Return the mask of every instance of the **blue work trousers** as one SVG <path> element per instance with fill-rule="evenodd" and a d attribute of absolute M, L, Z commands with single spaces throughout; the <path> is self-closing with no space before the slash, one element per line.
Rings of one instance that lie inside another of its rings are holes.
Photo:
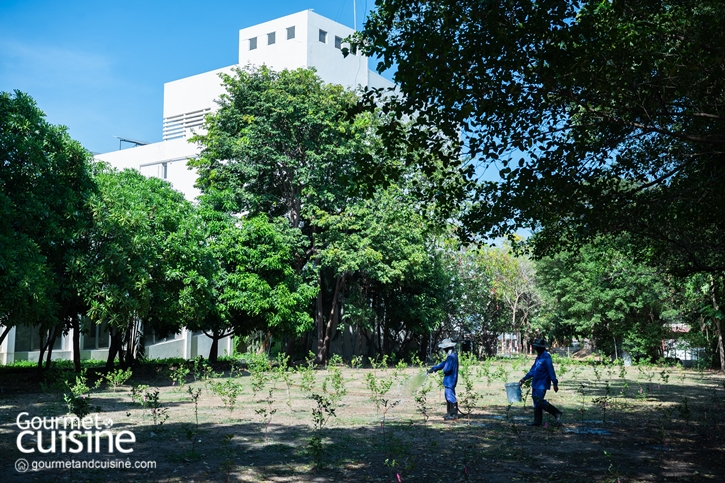
<path fill-rule="evenodd" d="M 445 398 L 447 402 L 452 403 L 457 403 L 456 395 L 455 392 L 455 388 L 449 387 L 445 387 Z"/>
<path fill-rule="evenodd" d="M 544 406 L 547 402 L 545 399 L 546 389 L 532 389 L 532 397 L 534 404 L 534 408 L 540 408 Z"/>

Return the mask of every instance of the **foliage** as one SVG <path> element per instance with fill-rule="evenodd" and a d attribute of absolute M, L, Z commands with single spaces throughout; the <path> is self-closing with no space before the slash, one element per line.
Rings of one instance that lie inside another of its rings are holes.
<path fill-rule="evenodd" d="M 415 123 L 405 131 L 393 125 L 383 131 L 385 144 L 398 147 L 405 132 L 408 146 L 442 150 L 442 155 L 410 160 L 427 168 L 437 158 L 456 165 L 461 152 L 483 171 L 498 171 L 499 181 L 482 175 L 464 218 L 468 231 L 507 237 L 522 227 L 541 229 L 534 246 L 538 255 L 553 254 L 562 247 L 577 247 L 603 234 L 632 234 L 634 251 L 646 259 L 679 273 L 722 272 L 725 267 L 725 246 L 718 234 L 723 232 L 723 153 L 725 69 L 718 46 L 725 44 L 725 6 L 720 0 L 578 2 L 570 0 L 527 2 L 437 0 L 431 1 L 380 0 L 352 45 L 367 55 L 379 58 L 378 71 L 395 66 L 394 79 L 400 92 L 369 95 L 366 106 L 395 113 L 394 119 Z M 445 144 L 430 134 L 432 129 L 447 133 Z M 451 149 L 451 139 L 459 139 L 458 149 Z"/>
<path fill-rule="evenodd" d="M 669 290 L 664 278 L 657 270 L 638 264 L 618 249 L 618 245 L 601 242 L 585 246 L 575 252 L 563 252 L 553 257 L 544 259 L 537 263 L 538 276 L 543 291 L 552 299 L 554 309 L 550 315 L 551 332 L 564 337 L 585 337 L 596 341 L 596 346 L 614 357 L 621 356 L 622 349 L 645 355 L 654 361 L 661 357 L 662 341 L 666 337 L 668 319 L 674 315 L 668 302 Z"/>
<path fill-rule="evenodd" d="M 315 464 L 320 468 L 323 464 L 323 455 L 324 455 L 322 439 L 322 431 L 328 421 L 331 417 L 336 417 L 334 404 L 331 399 L 319 394 L 312 394 L 312 398 L 316 401 L 317 407 L 312 409 L 313 425 L 314 433 L 309 442 L 310 451 L 313 457 Z"/>
<path fill-rule="evenodd" d="M 50 125 L 30 96 L 19 91 L 12 93 L 0 92 L 0 217 L 3 221 L 0 225 L 0 335 L 1 344 L 11 327 L 21 324 L 36 327 L 42 344 L 38 366 L 42 366 L 44 353 L 48 351 L 46 366 L 50 366 L 50 353 L 56 338 L 78 323 L 78 315 L 85 311 L 86 305 L 78 290 L 80 279 L 73 274 L 72 265 L 87 249 L 87 232 L 91 219 L 87 202 L 94 190 L 90 174 L 90 154 L 70 138 L 65 127 Z M 80 371 L 79 361 L 76 357 L 76 370 Z"/>
<path fill-rule="evenodd" d="M 113 387 L 114 393 L 118 387 L 123 385 L 132 375 L 132 371 L 130 368 L 125 370 L 119 369 L 110 372 L 105 375 L 104 378 L 107 382 L 107 383 Z"/>
<path fill-rule="evenodd" d="M 237 402 L 237 400 L 243 389 L 241 384 L 231 379 L 228 379 L 223 382 L 219 381 L 208 382 L 208 386 L 212 392 L 222 399 L 223 404 L 229 411 L 231 417 Z"/>
<path fill-rule="evenodd" d="M 242 220 L 228 214 L 215 212 L 203 203 L 200 214 L 205 223 L 209 247 L 219 266 L 213 277 L 214 304 L 209 317 L 193 321 L 189 328 L 202 331 L 213 340 L 209 358 L 214 363 L 217 354 L 216 345 L 219 339 L 234 334 L 240 336 L 259 330 L 288 334 L 300 334 L 311 327 L 312 319 L 308 312 L 309 301 L 315 294 L 314 290 L 294 268 L 295 261 L 303 250 L 304 241 L 297 230 L 293 230 L 282 219 L 268 220 L 266 216 L 259 216 Z"/>
<path fill-rule="evenodd" d="M 65 381 L 66 391 L 63 397 L 69 413 L 75 414 L 80 419 L 82 419 L 93 411 L 99 411 L 100 407 L 93 408 L 90 403 L 90 388 L 87 384 L 86 370 L 84 370 L 79 374 L 75 376 L 75 381 L 72 385 L 69 381 Z"/>
<path fill-rule="evenodd" d="M 261 417 L 265 428 L 265 434 L 269 433 L 268 432 L 269 426 L 271 423 L 272 417 L 277 411 L 277 409 L 272 409 L 272 405 L 275 403 L 272 397 L 273 390 L 270 388 L 268 395 L 264 400 L 267 407 L 262 407 L 255 410 L 255 413 Z"/>
<path fill-rule="evenodd" d="M 459 375 L 462 383 L 458 398 L 460 406 L 468 417 L 477 407 L 478 403 L 481 398 L 481 394 L 474 389 L 474 384 L 477 373 L 477 359 L 473 354 L 465 352 L 459 355 L 459 365 L 460 363 Z"/>
<path fill-rule="evenodd" d="M 88 315 L 94 323 L 108 322 L 112 338 L 106 367 L 112 367 L 114 358 L 118 355 L 122 365 L 130 365 L 138 357 L 141 344 L 141 324 L 145 333 L 153 331 L 159 336 L 176 332 L 189 321 L 201 318 L 208 312 L 211 293 L 207 282 L 213 271 L 213 262 L 207 249 L 192 205 L 166 182 L 156 178 L 147 178 L 135 171 L 127 170 L 119 172 L 103 164 L 94 167 L 94 179 L 99 190 L 89 201 L 93 217 L 93 226 L 89 236 L 92 249 L 75 263 L 73 269 L 83 281 L 81 291 L 89 303 Z"/>
<path fill-rule="evenodd" d="M 174 385 L 178 385 L 179 388 L 183 387 L 186 381 L 187 376 L 189 375 L 191 371 L 184 362 L 177 366 L 173 366 L 169 367 L 169 375 Z"/>
<path fill-rule="evenodd" d="M 296 370 L 301 376 L 300 385 L 303 391 L 311 395 L 312 391 L 315 381 L 315 376 L 314 371 L 315 365 L 314 360 L 316 355 L 310 351 L 306 364 L 301 364 L 297 366 Z"/>

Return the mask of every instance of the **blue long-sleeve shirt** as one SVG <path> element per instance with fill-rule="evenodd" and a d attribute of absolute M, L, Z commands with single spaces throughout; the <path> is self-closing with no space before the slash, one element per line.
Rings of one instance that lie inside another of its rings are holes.
<path fill-rule="evenodd" d="M 533 377 L 532 384 L 532 389 L 540 389 L 549 390 L 552 382 L 558 385 L 558 383 L 550 354 L 546 351 L 537 357 L 529 372 L 523 378 L 524 381 Z"/>
<path fill-rule="evenodd" d="M 431 370 L 436 371 L 443 369 L 444 378 L 443 379 L 443 387 L 455 388 L 458 377 L 458 357 L 455 351 L 450 353 L 444 361 L 432 367 Z"/>

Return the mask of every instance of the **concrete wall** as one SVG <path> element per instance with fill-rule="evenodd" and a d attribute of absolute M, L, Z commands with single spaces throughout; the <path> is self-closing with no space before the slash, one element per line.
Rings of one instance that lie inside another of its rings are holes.
<path fill-rule="evenodd" d="M 193 200 L 201 193 L 194 185 L 197 177 L 196 170 L 190 170 L 187 166 L 187 160 L 198 155 L 199 150 L 196 145 L 189 143 L 187 139 L 176 139 L 168 141 L 130 148 L 94 156 L 96 160 L 104 161 L 119 169 L 135 169 L 147 176 L 163 178 L 164 163 L 166 166 L 166 181 L 170 182 L 173 188 L 183 193 L 187 199 Z"/>

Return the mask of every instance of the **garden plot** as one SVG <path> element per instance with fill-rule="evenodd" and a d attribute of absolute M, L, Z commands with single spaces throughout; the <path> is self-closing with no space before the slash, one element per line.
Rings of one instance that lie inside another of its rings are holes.
<path fill-rule="evenodd" d="M 59 384 L 68 374 L 56 373 L 54 381 L 35 382 L 33 372 L 0 372 L 2 396 L 0 407 L 0 473 L 3 481 L 63 481 L 258 482 L 379 481 L 384 482 L 473 481 L 503 482 L 516 481 L 716 481 L 725 474 L 725 379 L 721 374 L 667 367 L 590 365 L 560 359 L 555 362 L 561 391 L 548 393 L 548 399 L 565 413 L 560 426 L 547 418 L 543 427 L 526 426 L 532 419 L 531 398 L 525 387 L 523 403 L 508 404 L 503 383 L 518 380 L 528 369 L 533 359 L 491 360 L 481 363 L 463 358 L 457 391 L 462 415 L 457 422 L 443 422 L 445 407 L 439 374 L 423 376 L 424 368 L 376 364 L 364 367 L 335 364 L 320 369 L 304 364 L 294 369 L 255 360 L 242 364 L 223 363 L 212 369 L 200 362 L 173 366 L 143 365 L 125 382 L 94 384 L 97 376 L 90 370 L 83 391 L 74 396 L 87 402 L 90 418 L 113 423 L 106 429 L 114 435 L 133 433 L 136 442 L 120 445 L 130 453 L 108 453 L 107 436 L 101 436 L 100 452 L 61 452 L 61 435 L 55 434 L 55 453 L 21 453 L 17 447 L 19 413 L 48 418 L 67 415 L 69 408 L 82 412 L 83 406 L 73 406 L 73 393 Z M 89 460 L 154 462 L 155 468 L 45 469 L 20 473 L 14 468 L 19 457 L 38 464 Z M 39 447 L 37 433 L 32 430 L 21 439 L 25 451 Z M 50 431 L 41 429 L 41 448 L 50 448 Z M 80 382 L 72 376 L 70 388 Z"/>

